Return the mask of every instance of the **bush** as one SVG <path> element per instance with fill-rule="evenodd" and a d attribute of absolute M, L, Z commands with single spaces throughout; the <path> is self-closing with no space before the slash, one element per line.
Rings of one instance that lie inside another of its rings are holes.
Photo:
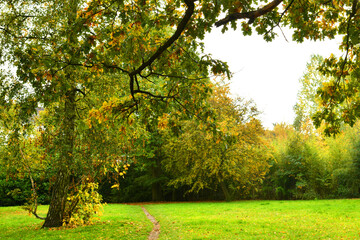
<path fill-rule="evenodd" d="M 26 178 L 20 179 L 16 179 L 8 178 L 4 175 L 0 175 L 0 206 L 12 206 L 21 205 L 25 204 L 32 194 L 32 191 L 30 179 Z M 34 179 L 37 184 L 38 204 L 48 204 L 50 199 L 48 189 L 49 189 L 49 185 L 48 181 L 38 179 Z"/>
<path fill-rule="evenodd" d="M 73 226 L 83 225 L 92 223 L 93 220 L 96 219 L 95 215 L 100 215 L 102 212 L 101 195 L 97 192 L 98 184 L 93 182 L 83 182 L 74 192 L 69 194 L 67 204 L 65 210 L 66 217 L 64 219 L 64 225 Z"/>
<path fill-rule="evenodd" d="M 281 139 L 277 138 L 273 140 L 274 154 L 274 160 L 269 172 L 266 177 L 262 193 L 262 198 L 279 199 L 308 199 L 325 198 L 330 190 L 331 180 L 326 167 L 327 163 L 319 154 L 320 150 L 317 146 L 315 137 L 306 136 L 296 131 L 287 129 L 286 136 Z"/>

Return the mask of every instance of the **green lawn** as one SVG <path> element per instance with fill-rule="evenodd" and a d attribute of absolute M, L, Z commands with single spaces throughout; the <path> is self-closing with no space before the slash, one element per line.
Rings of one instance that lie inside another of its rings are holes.
<path fill-rule="evenodd" d="M 59 230 L 50 229 L 40 229 L 42 221 L 30 216 L 20 207 L 0 207 L 0 239 L 73 239 L 89 239 L 93 240 L 102 239 L 146 239 L 153 226 L 151 222 L 147 219 L 140 206 L 133 206 L 127 205 L 113 204 L 104 206 L 104 213 L 99 222 L 93 225 L 71 229 L 65 229 L 63 228 Z M 40 209 L 40 213 L 45 216 L 46 208 L 42 206 Z"/>
<path fill-rule="evenodd" d="M 223 203 L 191 203 L 169 204 L 149 205 L 145 206 L 152 215 L 160 222 L 161 228 L 160 239 L 297 239 L 360 239 L 360 200 L 323 200 L 319 201 L 247 201 Z"/>
<path fill-rule="evenodd" d="M 213 203 L 189 203 L 157 204 L 145 205 L 149 212 L 160 222 L 161 228 L 160 239 L 301 239 L 360 239 L 360 200 L 320 200 L 318 201 L 249 201 Z M 40 229 L 41 221 L 35 219 L 19 207 L 0 207 L 0 239 L 127 239 L 146 239 L 152 228 L 152 224 L 145 216 L 140 206 L 135 206 L 116 204 L 109 204 L 104 207 L 104 214 L 99 222 L 93 225 L 71 229 L 50 230 L 46 229 Z M 43 215 L 46 210 L 45 206 L 40 208 Z"/>

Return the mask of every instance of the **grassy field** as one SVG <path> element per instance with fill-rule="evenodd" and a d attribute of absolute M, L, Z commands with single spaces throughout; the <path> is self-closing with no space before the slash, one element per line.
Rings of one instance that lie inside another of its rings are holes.
<path fill-rule="evenodd" d="M 146 209 L 160 222 L 161 230 L 160 239 L 301 239 L 360 239 L 360 200 L 330 200 L 308 201 L 249 201 L 213 203 L 189 203 L 155 204 L 145 205 Z M 152 224 L 145 216 L 140 206 L 136 206 L 116 204 L 104 206 L 104 213 L 99 222 L 93 225 L 71 229 L 50 230 L 40 229 L 41 221 L 28 216 L 26 212 L 19 207 L 0 207 L 0 239 L 127 239 L 146 239 L 152 228 Z M 46 208 L 42 207 L 41 212 L 45 215 Z"/>
<path fill-rule="evenodd" d="M 0 239 L 45 239 L 49 240 L 54 239 L 89 239 L 93 240 L 102 239 L 146 239 L 153 226 L 151 222 L 147 219 L 140 206 L 132 206 L 126 205 L 115 204 L 104 206 L 104 213 L 99 222 L 93 225 L 92 225 L 70 229 L 60 228 L 60 230 L 50 229 L 40 229 L 42 221 L 28 215 L 24 210 L 19 207 L 0 207 Z M 41 206 L 39 214 L 45 215 L 46 211 L 46 207 Z"/>
<path fill-rule="evenodd" d="M 360 239 L 360 200 L 322 200 L 320 201 L 247 201 L 224 203 L 192 203 L 148 205 L 145 206 L 152 215 L 160 222 L 161 228 L 160 239 L 297 239 Z"/>

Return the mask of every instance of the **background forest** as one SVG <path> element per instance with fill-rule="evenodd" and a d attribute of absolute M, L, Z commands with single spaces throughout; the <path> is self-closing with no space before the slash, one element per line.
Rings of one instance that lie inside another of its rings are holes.
<path fill-rule="evenodd" d="M 326 137 L 323 133 L 324 128 L 315 129 L 311 120 L 319 104 L 317 89 L 326 84 L 327 79 L 319 73 L 318 68 L 323 59 L 319 56 L 313 56 L 303 76 L 300 80 L 302 86 L 298 94 L 298 102 L 294 108 L 297 116 L 293 125 L 281 123 L 275 124 L 272 130 L 264 130 L 257 118 L 260 113 L 253 102 L 230 96 L 228 86 L 222 81 L 209 85 L 211 89 L 210 94 L 205 98 L 203 111 L 208 113 L 207 120 L 189 117 L 185 109 L 182 111 L 171 105 L 166 105 L 167 113 L 159 112 L 150 105 L 143 111 L 143 115 L 136 115 L 136 127 L 129 123 L 128 127 L 119 130 L 135 137 L 136 141 L 132 141 L 132 150 L 119 161 L 123 166 L 107 172 L 99 181 L 99 191 L 104 201 L 113 203 L 147 201 L 222 200 L 255 199 L 302 199 L 353 198 L 360 197 L 360 124 L 356 123 L 353 127 L 343 125 L 339 134 L 335 137 Z M 7 155 L 9 150 L 3 145 L 1 149 L 2 162 L 7 163 L 1 167 L 0 184 L 0 205 L 4 206 L 24 204 L 35 195 L 32 190 L 31 181 L 36 183 L 38 202 L 42 204 L 49 204 L 49 180 L 46 174 L 50 170 L 40 162 L 42 157 L 37 160 L 31 148 L 45 140 L 31 136 L 21 144 L 27 145 L 28 156 L 34 156 L 32 164 L 36 164 L 43 169 L 29 180 L 29 172 L 23 167 L 16 166 Z M 36 120 L 39 124 L 47 120 L 46 110 L 40 110 Z M 101 123 L 100 117 L 93 125 Z M 107 130 L 107 134 L 118 134 Z M 4 130 L 1 137 L 5 137 Z"/>

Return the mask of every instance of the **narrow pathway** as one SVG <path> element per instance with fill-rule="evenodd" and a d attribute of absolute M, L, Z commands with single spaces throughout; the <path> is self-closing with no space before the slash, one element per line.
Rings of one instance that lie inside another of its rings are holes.
<path fill-rule="evenodd" d="M 148 240 L 157 240 L 159 236 L 160 232 L 160 225 L 158 221 L 142 206 L 142 208 L 144 212 L 148 219 L 152 222 L 154 226 L 152 231 L 150 233 L 148 237 Z"/>

